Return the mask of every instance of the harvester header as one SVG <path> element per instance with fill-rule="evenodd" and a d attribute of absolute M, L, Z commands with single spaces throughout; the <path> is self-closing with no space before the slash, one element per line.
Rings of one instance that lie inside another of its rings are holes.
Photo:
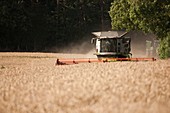
<path fill-rule="evenodd" d="M 75 58 L 77 59 L 72 58 L 68 59 L 70 58 L 64 58 L 62 59 L 57 59 L 56 64 L 57 65 L 68 65 L 73 64 L 88 63 L 97 63 L 104 62 L 102 63 L 111 62 L 116 62 L 120 61 L 118 62 L 127 61 L 131 61 L 135 62 L 142 61 L 156 61 L 156 59 L 154 58 L 104 58 L 100 59 L 92 58 Z"/>

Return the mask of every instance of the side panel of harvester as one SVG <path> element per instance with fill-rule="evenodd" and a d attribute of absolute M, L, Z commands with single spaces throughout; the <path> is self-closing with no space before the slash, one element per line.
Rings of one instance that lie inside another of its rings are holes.
<path fill-rule="evenodd" d="M 99 43 L 101 43 L 100 39 L 96 39 L 96 54 L 99 54 L 101 50 L 101 44 Z"/>

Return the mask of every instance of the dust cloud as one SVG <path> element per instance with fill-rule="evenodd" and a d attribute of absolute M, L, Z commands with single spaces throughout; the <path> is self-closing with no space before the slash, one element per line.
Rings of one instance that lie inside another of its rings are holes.
<path fill-rule="evenodd" d="M 74 56 L 75 58 L 79 57 L 77 58 L 97 58 L 95 54 L 94 56 L 95 50 L 95 45 L 93 44 L 91 44 L 91 38 L 87 37 L 86 39 L 73 43 L 71 43 L 68 45 L 62 48 L 58 49 L 58 48 L 56 49 L 57 53 L 70 54 L 70 58 L 72 58 Z M 76 54 L 77 56 L 77 57 L 75 56 Z"/>
<path fill-rule="evenodd" d="M 94 55 L 95 51 L 95 49 L 91 49 L 88 53 L 85 54 L 85 57 L 88 58 L 98 58 L 96 57 L 98 56 Z"/>
<path fill-rule="evenodd" d="M 157 38 L 156 37 L 156 36 L 152 34 L 146 34 L 142 32 L 130 32 L 128 35 L 128 37 L 131 37 L 131 49 L 132 57 L 148 57 L 146 54 L 146 40 L 154 42 L 152 41 Z M 153 55 L 152 57 L 154 57 Z"/>
<path fill-rule="evenodd" d="M 61 52 L 66 53 L 80 54 L 84 54 L 88 53 L 92 48 L 93 50 L 93 45 L 89 42 L 91 41 L 83 41 L 85 42 L 72 43 L 67 46 L 67 47 L 61 49 L 63 50 L 60 50 Z"/>
<path fill-rule="evenodd" d="M 97 58 L 95 54 L 94 56 L 95 50 L 95 45 L 90 43 L 90 40 L 86 40 L 86 41 L 78 43 L 73 43 L 71 44 L 67 47 L 62 50 L 63 53 L 76 54 L 82 55 L 81 58 Z"/>

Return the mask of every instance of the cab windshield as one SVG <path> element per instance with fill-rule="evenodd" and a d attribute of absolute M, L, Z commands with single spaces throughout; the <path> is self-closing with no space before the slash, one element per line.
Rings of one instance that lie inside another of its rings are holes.
<path fill-rule="evenodd" d="M 112 38 L 108 38 L 104 39 L 101 39 L 101 52 L 116 52 L 116 48 L 117 44 L 116 39 Z"/>

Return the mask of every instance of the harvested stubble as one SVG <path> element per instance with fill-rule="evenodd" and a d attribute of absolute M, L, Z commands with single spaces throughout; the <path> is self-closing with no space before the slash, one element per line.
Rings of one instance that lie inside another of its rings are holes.
<path fill-rule="evenodd" d="M 155 62 L 124 62 L 102 63 L 83 64 L 60 66 L 54 66 L 56 58 L 46 58 L 12 57 L 15 54 L 22 57 L 22 54 L 12 53 L 10 57 L 0 56 L 0 67 L 1 65 L 5 68 L 0 69 L 0 113 L 170 113 L 170 60 L 159 60 Z M 50 55 L 44 54 L 44 56 L 56 56 L 54 55 Z M 38 56 L 38 52 L 36 55 Z"/>

